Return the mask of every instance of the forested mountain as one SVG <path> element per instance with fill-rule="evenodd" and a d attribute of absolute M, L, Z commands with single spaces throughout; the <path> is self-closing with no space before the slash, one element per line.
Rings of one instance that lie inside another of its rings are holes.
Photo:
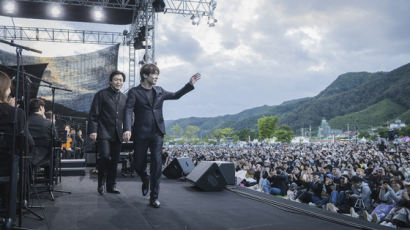
<path fill-rule="evenodd" d="M 358 126 L 359 129 L 364 129 L 381 125 L 388 121 L 396 119 L 400 119 L 407 124 L 410 123 L 410 63 L 389 72 L 378 72 L 374 73 L 362 72 L 346 73 L 341 75 L 332 83 L 315 97 L 305 98 L 288 101 L 276 106 L 263 106 L 250 109 L 234 115 L 228 115 L 209 118 L 198 118 L 194 117 L 165 122 L 168 130 L 177 123 L 183 128 L 189 125 L 199 126 L 202 136 L 215 129 L 229 127 L 238 130 L 245 128 L 257 129 L 257 119 L 264 116 L 276 116 L 280 117 L 279 124 L 286 124 L 296 131 L 303 127 L 309 127 L 316 128 L 320 123 L 323 117 L 328 120 L 332 128 L 344 129 L 347 123 Z"/>

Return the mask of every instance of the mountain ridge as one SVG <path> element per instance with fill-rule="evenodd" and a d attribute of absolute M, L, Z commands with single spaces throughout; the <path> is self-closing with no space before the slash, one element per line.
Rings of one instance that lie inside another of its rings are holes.
<path fill-rule="evenodd" d="M 370 111 L 382 111 L 371 121 L 374 123 L 360 127 L 364 129 L 383 124 L 384 122 L 400 118 L 405 121 L 410 121 L 409 113 L 410 105 L 410 62 L 389 72 L 350 72 L 339 75 L 331 84 L 315 96 L 289 100 L 277 105 L 270 106 L 266 105 L 248 109 L 236 114 L 205 118 L 190 117 L 166 122 L 167 131 L 177 123 L 183 128 L 189 125 L 194 125 L 200 127 L 200 135 L 206 135 L 216 128 L 223 128 L 230 127 L 236 130 L 247 128 L 257 130 L 257 119 L 264 116 L 279 116 L 279 125 L 286 124 L 296 131 L 303 127 L 317 127 L 323 118 L 331 121 L 335 128 L 343 128 L 340 122 L 345 121 L 347 118 L 359 120 Z M 382 106 L 388 106 L 394 113 L 385 110 Z"/>

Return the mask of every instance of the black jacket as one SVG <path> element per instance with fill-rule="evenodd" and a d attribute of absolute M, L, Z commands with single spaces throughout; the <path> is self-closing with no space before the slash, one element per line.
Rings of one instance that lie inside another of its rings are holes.
<path fill-rule="evenodd" d="M 164 100 L 173 100 L 178 99 L 190 91 L 194 89 L 194 88 L 191 84 L 187 83 L 183 88 L 176 92 L 169 92 L 160 87 L 156 86 L 153 87 L 155 93 L 153 105 L 149 101 L 144 91 L 145 89 L 140 85 L 131 89 L 128 94 L 128 96 L 125 108 L 124 121 L 124 131 L 131 131 L 132 113 L 134 112 L 135 116 L 134 123 L 132 131 L 132 139 L 143 139 L 148 138 L 151 134 L 152 128 L 155 124 L 163 136 L 165 133 L 165 128 L 162 108 Z M 152 122 L 156 122 L 153 124 Z"/>
<path fill-rule="evenodd" d="M 17 130 L 16 146 L 17 154 L 24 150 L 25 144 L 25 135 L 28 139 L 29 147 L 31 147 L 34 145 L 33 140 L 29 132 L 24 130 L 28 127 L 26 127 L 26 121 L 24 111 L 18 108 L 16 109 L 6 103 L 0 103 L 0 175 L 9 175 L 10 164 L 9 161 L 12 148 L 13 126 L 14 114 L 16 110 L 17 114 L 17 123 L 16 132 Z"/>
<path fill-rule="evenodd" d="M 102 140 L 110 140 L 116 138 L 114 134 L 117 134 L 120 141 L 122 141 L 123 120 L 126 97 L 123 93 L 114 91 L 111 87 L 99 91 L 95 95 L 90 109 L 89 116 L 89 133 L 97 133 L 97 139 Z"/>
<path fill-rule="evenodd" d="M 28 119 L 28 127 L 34 141 L 34 147 L 32 151 L 32 162 L 35 166 L 41 162 L 49 159 L 51 152 L 51 145 L 52 131 L 53 133 L 54 139 L 57 139 L 57 134 L 55 129 L 51 121 L 44 118 L 40 115 L 36 114 L 31 114 Z"/>

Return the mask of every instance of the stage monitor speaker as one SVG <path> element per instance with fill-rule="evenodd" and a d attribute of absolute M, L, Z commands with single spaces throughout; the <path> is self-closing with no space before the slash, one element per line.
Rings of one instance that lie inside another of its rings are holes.
<path fill-rule="evenodd" d="M 228 185 L 235 185 L 235 167 L 233 162 L 221 161 L 212 161 L 215 162 L 217 164 L 221 172 L 224 177 L 227 184 Z"/>
<path fill-rule="evenodd" d="M 218 191 L 222 190 L 226 186 L 226 182 L 224 177 L 221 172 L 218 166 L 215 162 L 203 161 L 202 161 L 198 166 L 193 169 L 191 173 L 187 176 L 187 180 L 194 184 L 196 186 L 205 191 Z"/>
<path fill-rule="evenodd" d="M 190 157 L 181 157 L 181 158 L 177 158 L 172 161 L 171 162 L 164 170 L 163 173 L 167 178 L 172 179 L 177 179 L 183 176 L 185 176 L 189 174 L 194 168 L 195 167 Z"/>

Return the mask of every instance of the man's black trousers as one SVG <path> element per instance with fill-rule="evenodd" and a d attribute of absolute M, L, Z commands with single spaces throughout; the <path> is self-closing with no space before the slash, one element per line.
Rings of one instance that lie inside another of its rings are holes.
<path fill-rule="evenodd" d="M 98 148 L 99 157 L 97 161 L 98 173 L 98 186 L 100 187 L 106 183 L 107 188 L 110 189 L 114 187 L 116 183 L 117 170 L 117 166 L 119 158 L 121 147 L 121 142 L 118 140 L 113 141 L 111 140 L 98 140 L 97 144 L 98 144 L 97 148 Z"/>
<path fill-rule="evenodd" d="M 147 171 L 146 172 L 147 164 L 147 150 L 150 149 L 150 191 L 151 189 L 150 198 L 153 200 L 158 198 L 160 186 L 159 187 L 162 168 L 162 162 L 161 155 L 163 143 L 163 135 L 153 135 L 152 137 L 145 139 L 138 139 L 134 140 L 134 164 L 136 171 L 141 178 L 143 180 L 148 178 Z"/>

